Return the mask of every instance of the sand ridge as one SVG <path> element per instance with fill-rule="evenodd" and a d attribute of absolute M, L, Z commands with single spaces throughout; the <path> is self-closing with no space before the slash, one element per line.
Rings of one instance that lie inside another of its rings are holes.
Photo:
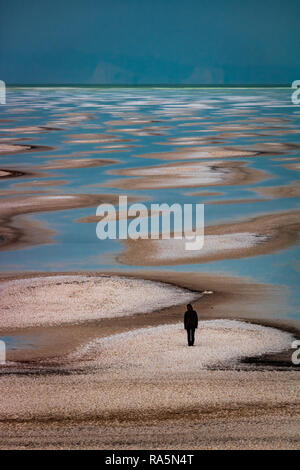
<path fill-rule="evenodd" d="M 151 239 L 123 240 L 125 250 L 116 256 L 119 262 L 130 265 L 178 265 L 188 263 L 199 263 L 217 260 L 261 255 L 282 249 L 297 242 L 299 235 L 299 211 L 295 210 L 260 216 L 245 221 L 228 224 L 213 225 L 205 227 L 204 240 L 204 247 L 200 250 L 189 251 L 185 249 L 185 239 L 161 239 L 157 240 Z"/>

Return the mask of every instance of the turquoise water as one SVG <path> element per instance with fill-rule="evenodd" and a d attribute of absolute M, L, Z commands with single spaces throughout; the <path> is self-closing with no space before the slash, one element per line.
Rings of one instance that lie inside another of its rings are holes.
<path fill-rule="evenodd" d="M 257 202 L 248 202 L 225 205 L 222 200 L 262 198 L 252 190 L 256 187 L 286 185 L 299 179 L 299 172 L 283 167 L 284 162 L 276 159 L 300 158 L 300 150 L 285 151 L 283 156 L 272 154 L 244 159 L 249 167 L 268 172 L 268 178 L 257 183 L 243 185 L 153 190 L 137 191 L 133 186 L 129 192 L 101 186 L 109 180 L 121 177 L 108 174 L 109 170 L 172 163 L 151 158 L 137 158 L 138 155 L 184 149 L 184 146 L 177 146 L 170 139 L 203 137 L 219 139 L 211 146 L 250 146 L 266 142 L 279 143 L 300 143 L 300 106 L 291 104 L 291 90 L 287 88 L 212 89 L 198 88 L 80 88 L 56 87 L 34 88 L 9 88 L 7 94 L 7 105 L 0 105 L 0 149 L 4 139 L 11 138 L 8 143 L 49 146 L 52 150 L 0 155 L 1 168 L 38 173 L 42 171 L 42 176 L 1 179 L 1 200 L 42 194 L 93 194 L 110 193 L 144 197 L 147 205 L 153 202 L 182 203 L 220 201 L 220 205 L 205 205 L 205 224 L 226 223 L 262 214 L 299 208 L 299 198 L 275 198 Z M 135 269 L 135 266 L 120 266 L 114 256 L 122 250 L 122 245 L 116 240 L 101 241 L 96 238 L 96 223 L 78 223 L 77 219 L 95 215 L 96 207 L 27 214 L 25 219 L 37 221 L 54 230 L 53 243 L 28 246 L 22 249 L 0 252 L 0 271 L 62 271 L 116 269 L 121 270 Z M 160 268 L 186 271 L 213 272 L 246 277 L 257 281 L 289 287 L 289 299 L 286 314 L 292 317 L 299 316 L 299 246 L 293 246 L 280 252 L 256 257 Z M 117 159 L 119 163 L 96 167 L 47 170 L 39 168 L 61 156 L 75 158 Z M 103 134 L 117 138 L 121 142 L 103 143 L 76 143 L 72 135 Z M 223 192 L 221 196 L 194 197 L 186 194 L 198 190 Z M 39 133 L 34 130 L 30 133 L 16 129 L 29 126 L 45 126 L 57 128 Z M 114 125 L 113 121 L 133 118 L 154 122 Z M 59 180 L 60 186 L 34 186 L 36 181 Z M 244 126 L 244 130 L 232 132 L 217 128 L 233 124 Z M 141 130 L 151 127 L 155 128 L 154 135 L 140 135 Z M 256 118 L 277 119 L 274 123 L 265 124 Z M 68 121 L 68 114 L 73 116 L 80 112 L 81 119 Z M 106 145 L 120 145 L 124 148 L 114 148 L 114 153 Z M 198 125 L 194 125 L 196 116 L 201 118 Z M 136 128 L 136 133 L 128 133 L 129 128 Z M 91 153 L 100 149 L 103 153 Z M 26 181 L 26 187 L 18 186 Z M 244 158 L 233 158 L 240 161 Z"/>

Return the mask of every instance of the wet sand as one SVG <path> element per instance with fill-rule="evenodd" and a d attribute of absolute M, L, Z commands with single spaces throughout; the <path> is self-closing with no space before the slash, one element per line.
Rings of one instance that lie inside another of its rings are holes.
<path fill-rule="evenodd" d="M 284 165 L 283 166 L 288 169 L 296 171 L 300 171 L 300 162 L 296 162 L 298 163 L 291 163 Z"/>
<path fill-rule="evenodd" d="M 275 339 L 276 348 L 287 349 L 290 339 L 278 330 L 257 330 L 249 324 L 242 325 L 242 337 L 238 323 L 205 323 L 204 319 L 248 316 L 258 323 L 290 330 L 294 336 L 298 334 L 296 329 L 279 319 L 277 324 L 270 319 L 274 314 L 274 304 L 282 302 L 282 290 L 269 286 L 264 286 L 235 278 L 193 273 L 152 272 L 146 274 L 145 278 L 167 282 L 202 293 L 194 303 L 201 320 L 196 337 L 196 346 L 191 350 L 185 345 L 185 332 L 175 325 L 182 320 L 184 306 L 180 305 L 149 313 L 120 318 L 117 323 L 112 319 L 102 319 L 97 323 L 56 328 L 39 328 L 36 333 L 48 335 L 48 353 L 42 340 L 44 359 L 33 357 L 26 364 L 26 349 L 23 354 L 23 363 L 2 371 L 0 378 L 1 400 L 0 448 L 53 448 L 148 449 L 265 448 L 299 448 L 299 374 L 289 361 L 288 365 L 255 365 L 255 354 L 269 342 L 272 351 L 272 333 L 283 339 L 282 347 Z M 250 355 L 254 354 L 253 363 L 234 359 L 235 352 L 229 350 L 236 341 L 241 341 Z M 218 339 L 224 334 L 226 357 L 232 359 L 224 362 L 221 343 L 214 349 L 214 334 Z M 201 365 L 205 354 L 210 351 L 216 356 L 208 356 L 211 365 Z M 265 320 L 259 320 L 258 304 L 264 310 Z M 143 278 L 143 273 L 132 273 L 133 277 Z M 268 336 L 259 341 L 260 331 Z M 203 291 L 209 289 L 214 293 L 203 295 Z M 151 346 L 149 350 L 150 362 L 147 351 L 148 341 Z M 57 357 L 50 360 L 51 351 Z M 170 333 L 175 328 L 177 337 Z M 85 347 L 90 341 L 95 346 Z M 33 334 L 34 329 L 29 329 L 28 334 Z M 238 334 L 233 342 L 231 336 Z"/>
<path fill-rule="evenodd" d="M 41 152 L 45 151 L 54 150 L 54 148 L 53 147 L 37 145 L 32 145 L 12 144 L 14 143 L 8 144 L 0 143 L 0 155 L 4 155 L 9 154 L 9 155 L 22 153 L 33 152 Z"/>
<path fill-rule="evenodd" d="M 44 194 L 46 195 L 6 198 L 2 203 L 0 209 L 0 220 L 1 224 L 0 233 L 0 251 L 19 249 L 37 244 L 41 244 L 50 243 L 55 232 L 44 224 L 31 220 L 26 219 L 23 215 L 41 212 L 63 210 L 85 207 L 91 207 L 96 206 L 102 203 L 115 203 L 119 200 L 117 196 L 105 194 L 100 195 L 80 194 Z"/>
<path fill-rule="evenodd" d="M 186 192 L 185 195 L 194 197 L 195 196 L 203 197 L 210 196 L 220 196 L 224 195 L 224 193 L 219 191 L 211 191 L 199 190 L 201 191 Z"/>
<path fill-rule="evenodd" d="M 163 160 L 181 160 L 192 159 L 223 158 L 235 158 L 250 157 L 257 156 L 260 152 L 245 151 L 233 148 L 215 147 L 195 146 L 197 147 L 190 147 L 183 150 L 177 150 L 165 152 L 159 152 L 147 154 L 135 155 L 135 157 L 148 158 Z M 189 142 L 189 145 L 194 145 L 191 138 L 187 138 Z"/>
<path fill-rule="evenodd" d="M 53 187 L 66 185 L 69 182 L 66 180 L 51 180 L 44 179 L 40 180 L 35 180 L 28 182 L 22 182 L 16 183 L 12 186 L 15 188 L 21 188 L 32 187 L 37 188 L 44 187 L 48 188 L 49 187 Z"/>
<path fill-rule="evenodd" d="M 50 131 L 56 131 L 54 130 L 60 131 L 65 129 L 55 127 L 47 126 L 24 126 L 22 127 L 18 127 L 4 128 L 0 127 L 0 133 L 5 132 L 5 133 L 24 134 L 29 134 L 44 133 Z"/>
<path fill-rule="evenodd" d="M 240 222 L 205 227 L 204 249 L 200 250 L 190 251 L 185 250 L 185 239 L 139 239 L 135 240 L 129 239 L 123 241 L 125 251 L 116 257 L 120 263 L 130 265 L 156 266 L 171 265 L 177 265 L 189 263 L 201 263 L 212 261 L 261 255 L 274 252 L 292 245 L 298 241 L 300 227 L 298 210 L 260 216 Z"/>
<path fill-rule="evenodd" d="M 26 176 L 26 175 L 31 176 L 31 175 L 24 172 L 8 169 L 0 169 L 0 179 L 13 178 L 17 177 Z"/>
<path fill-rule="evenodd" d="M 210 201 L 206 201 L 205 204 L 206 205 L 225 205 L 244 204 L 249 204 L 251 203 L 262 202 L 266 200 L 262 198 L 246 198 L 244 199 L 227 199 L 229 200 L 223 199 Z"/>
<path fill-rule="evenodd" d="M 80 158 L 67 159 L 67 158 L 62 160 L 58 159 L 53 160 L 51 163 L 42 165 L 42 166 L 38 167 L 43 170 L 61 169 L 84 168 L 89 168 L 115 164 L 119 163 L 119 161 L 110 159 L 84 158 L 78 159 Z"/>
<path fill-rule="evenodd" d="M 122 143 L 133 142 L 133 139 L 127 139 L 116 137 L 115 135 L 103 134 L 85 134 L 81 133 L 83 134 L 72 134 L 68 136 L 69 140 L 64 141 L 67 143 L 101 143 Z"/>
<path fill-rule="evenodd" d="M 268 186 L 259 188 L 255 188 L 252 190 L 262 195 L 267 196 L 271 198 L 291 198 L 300 197 L 300 183 L 298 180 L 287 185 L 277 186 Z"/>

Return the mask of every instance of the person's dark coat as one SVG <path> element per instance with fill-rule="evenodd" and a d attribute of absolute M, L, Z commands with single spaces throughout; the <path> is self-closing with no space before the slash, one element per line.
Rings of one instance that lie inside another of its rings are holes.
<path fill-rule="evenodd" d="M 198 316 L 196 311 L 192 310 L 188 310 L 185 312 L 184 319 L 184 327 L 186 330 L 189 329 L 196 329 L 198 326 Z"/>

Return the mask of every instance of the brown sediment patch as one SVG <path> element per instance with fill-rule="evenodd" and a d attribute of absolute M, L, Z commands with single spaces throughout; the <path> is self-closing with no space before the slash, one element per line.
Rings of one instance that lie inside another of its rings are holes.
<path fill-rule="evenodd" d="M 22 249 L 29 246 L 53 243 L 53 239 L 56 234 L 55 230 L 49 228 L 46 223 L 27 218 L 22 216 L 14 217 L 2 217 L 0 214 L 0 220 L 1 224 L 0 231 L 0 251 Z"/>
<path fill-rule="evenodd" d="M 0 209 L 0 217 L 8 217 L 30 213 L 62 210 L 73 209 L 83 207 L 90 207 L 105 202 L 115 203 L 118 199 L 118 195 L 108 194 L 103 194 L 99 195 L 91 194 L 57 194 L 56 196 L 52 195 L 39 197 L 15 198 L 7 199 L 3 200 Z"/>
<path fill-rule="evenodd" d="M 42 196 L 16 197 L 9 199 L 7 198 L 2 201 L 0 209 L 0 220 L 1 224 L 0 233 L 0 251 L 4 251 L 14 249 L 18 249 L 34 245 L 39 236 L 39 224 L 35 223 L 34 230 L 26 230 L 25 224 L 26 222 L 24 218 L 19 218 L 25 214 L 28 214 L 40 212 L 55 211 L 95 206 L 104 202 L 115 203 L 117 200 L 117 196 L 105 194 L 101 195 L 78 194 L 62 195 L 58 194 L 52 195 L 47 194 Z M 47 235 L 51 232 L 47 229 Z M 41 237 L 41 243 L 43 243 L 43 237 Z M 49 242 L 49 235 L 47 240 Z M 55 232 L 51 231 L 52 234 Z"/>
<path fill-rule="evenodd" d="M 203 127 L 203 125 L 207 125 L 208 123 L 208 121 L 203 122 L 204 120 L 204 118 L 200 119 L 202 120 L 196 120 L 196 122 L 193 118 L 193 120 L 189 120 L 189 122 L 186 122 L 178 124 L 178 127 L 190 127 L 199 126 Z"/>
<path fill-rule="evenodd" d="M 109 174 L 132 176 L 137 177 L 124 179 L 110 180 L 102 186 L 119 188 L 120 189 L 138 189 L 181 188 L 189 187 L 250 184 L 267 178 L 268 174 L 263 171 L 244 167 L 245 162 L 234 161 L 226 162 L 218 160 L 206 162 L 200 161 L 172 163 L 168 164 L 149 167 L 131 168 L 110 171 Z"/>
<path fill-rule="evenodd" d="M 92 158 L 94 159 L 84 158 L 79 159 L 77 158 L 73 158 L 71 159 L 61 159 L 63 160 L 56 159 L 50 163 L 42 165 L 38 168 L 45 170 L 60 169 L 87 168 L 96 167 L 114 164 L 120 163 L 120 160 L 104 159 L 100 159 Z"/>
<path fill-rule="evenodd" d="M 22 170 L 11 168 L 3 168 L 1 169 L 0 170 L 0 179 L 1 179 L 22 178 L 22 182 L 25 179 L 37 177 L 41 177 L 46 176 L 42 173 L 40 173 L 36 171 L 32 172 L 30 169 L 26 170 Z M 23 183 L 18 183 L 21 184 Z"/>
<path fill-rule="evenodd" d="M 224 142 L 224 139 L 221 138 L 215 135 L 209 136 L 205 135 L 200 137 L 196 135 L 195 136 L 195 131 L 188 131 L 190 134 L 190 132 L 194 132 L 194 136 L 185 137 L 181 137 L 175 138 L 171 140 L 170 138 L 168 142 L 158 142 L 155 144 L 160 145 L 165 145 L 169 147 L 170 147 L 170 145 L 179 147 L 182 146 L 182 147 L 187 146 L 198 146 L 208 144 L 219 144 Z"/>
<path fill-rule="evenodd" d="M 0 169 L 0 178 L 2 179 L 18 177 L 26 175 L 26 173 L 20 171 L 12 170 Z"/>
<path fill-rule="evenodd" d="M 40 152 L 45 151 L 54 150 L 54 147 L 38 145 L 31 145 L 11 144 L 0 144 L 0 155 L 25 153 L 30 152 Z"/>
<path fill-rule="evenodd" d="M 106 215 L 105 216 L 105 220 L 120 220 L 129 219 L 127 220 L 133 219 L 137 216 L 135 215 L 129 215 L 127 211 L 118 211 L 118 209 L 115 213 L 111 212 L 110 212 Z M 91 215 L 93 216 L 88 216 L 80 218 L 74 221 L 81 223 L 96 223 L 102 220 L 104 216 L 103 216 Z M 127 202 L 130 203 L 141 201 L 146 201 L 145 197 L 141 198 L 133 197 L 127 197 Z M 152 217 L 154 215 L 160 214 L 161 212 L 152 210 L 151 213 Z M 140 214 L 140 218 L 148 218 L 148 214 L 144 216 Z M 162 211 L 163 213 L 167 211 Z"/>
<path fill-rule="evenodd" d="M 116 211 L 116 213 L 114 214 L 110 213 L 105 216 L 105 221 L 106 220 L 118 220 L 131 219 L 136 217 L 134 216 L 129 216 L 126 212 Z M 100 222 L 103 218 L 104 216 L 90 215 L 92 216 L 88 216 L 80 218 L 75 220 L 75 222 L 82 223 L 96 223 Z"/>
<path fill-rule="evenodd" d="M 191 121 L 189 122 L 197 121 L 201 121 L 205 120 L 206 124 L 208 124 L 212 121 L 207 120 L 206 118 L 193 115 L 189 114 L 183 114 L 182 116 L 178 115 L 179 116 L 172 116 L 171 114 L 166 116 L 169 122 L 170 121 L 176 122 L 185 121 Z"/>
<path fill-rule="evenodd" d="M 296 129 L 292 129 L 284 128 L 285 129 L 274 130 L 270 130 L 266 132 L 264 131 L 259 131 L 258 134 L 260 136 L 277 136 L 290 135 L 299 134 L 300 132 L 300 130 Z"/>
<path fill-rule="evenodd" d="M 91 150 L 89 150 L 85 152 L 81 151 L 82 152 L 75 152 L 67 154 L 54 154 L 50 155 L 46 154 L 44 155 L 38 156 L 39 160 L 41 158 L 47 158 L 47 159 L 51 158 L 51 160 L 60 159 L 66 158 L 66 159 L 86 157 L 93 155 L 94 155 L 119 152 L 119 148 L 109 148 L 105 146 L 101 146 L 101 147 Z M 131 147 L 129 146 L 125 146 L 127 147 L 122 148 L 122 152 L 125 151 Z"/>
<path fill-rule="evenodd" d="M 20 142 L 22 143 L 28 141 L 30 141 L 30 138 L 26 137 L 22 137 L 8 136 L 10 137 L 4 136 L 6 137 L 0 137 L 0 144 L 5 143 L 12 143 L 10 142 L 14 143 L 12 144 Z"/>
<path fill-rule="evenodd" d="M 150 158 L 162 160 L 190 160 L 194 159 L 196 160 L 200 159 L 217 158 L 231 158 L 252 157 L 256 156 L 260 153 L 258 152 L 234 148 L 216 147 L 198 147 L 193 147 L 187 148 L 183 150 L 177 150 L 165 152 L 161 152 L 146 154 L 134 155 L 135 157 Z"/>
<path fill-rule="evenodd" d="M 204 190 L 202 191 L 188 192 L 184 193 L 185 195 L 194 197 L 201 196 L 205 197 L 214 196 L 220 196 L 224 195 L 224 192 L 216 191 L 206 191 Z"/>
<path fill-rule="evenodd" d="M 172 128 L 165 126 L 151 126 L 153 127 L 135 128 L 125 128 L 111 129 L 107 131 L 109 132 L 120 133 L 118 132 L 125 133 L 130 135 L 139 136 L 149 136 L 162 135 L 166 135 L 167 133 L 166 131 L 170 130 Z"/>
<path fill-rule="evenodd" d="M 53 114 L 53 117 L 57 117 L 58 118 L 54 120 L 50 122 L 49 122 L 48 126 L 57 125 L 61 125 L 68 126 L 77 125 L 83 121 L 87 121 L 89 120 L 96 119 L 94 115 L 89 113 L 69 112 L 70 113 L 58 114 Z"/>
<path fill-rule="evenodd" d="M 74 134 L 68 135 L 69 139 L 64 141 L 64 142 L 69 143 L 113 143 L 132 142 L 135 140 L 131 139 L 127 139 L 116 137 L 115 135 L 103 134 L 87 134 L 81 133 L 83 134 Z"/>
<path fill-rule="evenodd" d="M 189 145 L 193 145 L 200 146 L 198 145 L 205 146 L 220 146 L 225 144 L 229 140 L 215 135 L 210 136 L 196 137 L 196 140 L 192 137 L 190 141 Z M 198 132 L 193 130 L 191 131 L 188 132 Z M 159 143 L 159 145 L 164 145 L 163 143 Z"/>
<path fill-rule="evenodd" d="M 40 179 L 42 180 L 37 180 L 26 182 L 15 183 L 13 186 L 14 188 L 25 187 L 38 187 L 38 188 L 42 187 L 62 186 L 68 184 L 68 180 L 48 180 Z"/>
<path fill-rule="evenodd" d="M 273 135 L 277 135 L 277 132 L 278 132 L 278 135 L 282 135 L 284 131 L 278 131 L 265 130 L 267 131 L 245 132 L 240 132 L 239 131 L 238 136 L 236 132 L 220 132 L 216 134 L 217 137 L 221 139 L 236 139 L 237 137 L 242 138 L 250 138 L 265 137 L 269 137 Z"/>
<path fill-rule="evenodd" d="M 259 188 L 253 188 L 252 191 L 254 191 L 262 195 L 267 196 L 271 198 L 291 198 L 300 197 L 300 182 L 298 181 L 294 181 L 296 182 L 292 182 L 287 185 L 279 186 L 268 186 Z"/>
<path fill-rule="evenodd" d="M 132 148 L 141 147 L 141 145 L 135 144 L 112 144 L 108 145 L 103 145 L 99 147 L 98 146 L 94 147 L 97 149 L 101 149 L 101 152 L 98 153 L 106 153 L 115 151 L 117 152 L 121 150 L 123 151 L 127 151 L 131 149 Z"/>
<path fill-rule="evenodd" d="M 125 251 L 117 256 L 118 262 L 129 265 L 160 266 L 196 263 L 196 264 L 219 260 L 255 256 L 271 253 L 285 248 L 297 242 L 299 238 L 300 223 L 299 218 L 300 212 L 297 210 L 261 216 L 242 222 L 205 227 L 204 247 L 200 250 L 190 251 L 185 250 L 185 240 L 175 239 L 156 240 L 152 239 L 124 240 Z"/>
<path fill-rule="evenodd" d="M 300 159 L 300 157 L 281 157 L 277 158 L 273 158 L 272 161 L 299 161 Z"/>
<path fill-rule="evenodd" d="M 7 133 L 15 133 L 19 134 L 20 133 L 25 134 L 29 134 L 44 133 L 50 131 L 56 131 L 54 130 L 61 131 L 65 129 L 55 127 L 45 126 L 23 126 L 21 127 L 4 128 L 0 127 L 0 133 L 4 132 Z"/>
<path fill-rule="evenodd" d="M 288 169 L 290 170 L 299 171 L 300 171 L 300 162 L 296 162 L 298 163 L 291 163 L 284 165 L 283 166 Z"/>
<path fill-rule="evenodd" d="M 225 200 L 223 199 L 210 201 L 206 201 L 205 204 L 214 205 L 225 205 L 244 204 L 249 204 L 251 203 L 262 202 L 266 200 L 262 198 L 246 198 L 244 199 L 231 199 Z"/>
<path fill-rule="evenodd" d="M 241 148 L 250 151 L 255 151 L 267 156 L 278 155 L 282 155 L 296 151 L 300 149 L 300 143 L 274 142 L 261 142 L 253 144 L 244 146 Z"/>
<path fill-rule="evenodd" d="M 250 116 L 249 122 L 261 122 L 265 124 L 282 123 L 287 123 L 291 122 L 291 119 L 279 117 L 271 117 L 273 116 L 265 115 L 267 116 L 251 117 Z"/>
<path fill-rule="evenodd" d="M 166 122 L 164 120 L 153 118 L 154 119 L 136 118 L 132 118 L 130 119 L 116 120 L 112 120 L 104 122 L 105 125 L 110 126 L 132 126 L 144 124 L 153 124 L 162 122 Z"/>
<path fill-rule="evenodd" d="M 210 131 L 231 132 L 236 132 L 252 130 L 257 131 L 261 131 L 278 130 L 285 129 L 285 127 L 279 126 L 270 125 L 266 126 L 249 124 L 248 122 L 244 124 L 246 125 L 241 124 L 219 125 L 211 126 L 207 129 L 203 130 L 205 132 Z"/>
<path fill-rule="evenodd" d="M 22 195 L 36 195 L 43 194 L 41 195 L 48 194 L 52 194 L 57 192 L 57 190 L 51 189 L 44 190 L 38 189 L 39 190 L 30 189 L 24 190 L 26 189 L 21 190 L 17 190 L 13 189 L 14 190 L 0 190 L 0 196 L 11 197 Z"/>

